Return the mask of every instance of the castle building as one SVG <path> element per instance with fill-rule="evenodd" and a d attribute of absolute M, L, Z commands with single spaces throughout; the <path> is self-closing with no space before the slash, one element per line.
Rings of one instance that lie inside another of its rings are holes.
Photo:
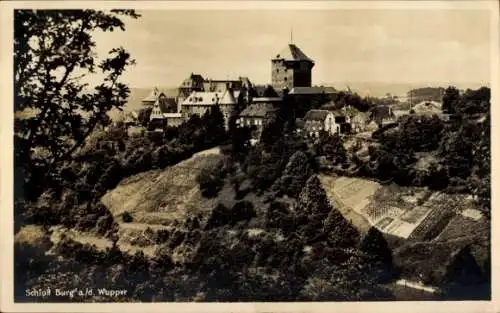
<path fill-rule="evenodd" d="M 205 81 L 202 75 L 198 74 L 191 73 L 191 75 L 182 82 L 178 89 L 178 93 L 177 100 L 178 103 L 182 103 L 193 91 L 203 91 L 204 89 L 204 83 Z"/>
<path fill-rule="evenodd" d="M 279 53 L 271 60 L 271 73 L 272 87 L 277 91 L 287 90 L 289 91 L 296 87 L 311 87 L 312 68 L 314 67 L 314 61 L 306 56 L 304 52 L 294 44 L 290 43 Z"/>
<path fill-rule="evenodd" d="M 234 96 L 232 89 L 229 88 L 222 92 L 193 91 L 184 101 L 181 105 L 181 111 L 186 119 L 195 114 L 202 116 L 213 107 L 218 106 L 224 117 L 226 130 L 229 125 L 229 120 L 237 104 L 237 101 Z"/>

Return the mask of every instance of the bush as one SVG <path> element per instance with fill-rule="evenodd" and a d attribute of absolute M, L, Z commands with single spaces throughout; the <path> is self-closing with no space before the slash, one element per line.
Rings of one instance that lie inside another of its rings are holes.
<path fill-rule="evenodd" d="M 123 212 L 125 213 L 122 213 L 121 217 L 123 222 L 125 223 L 129 223 L 133 221 L 133 218 L 131 214 L 127 211 Z"/>
<path fill-rule="evenodd" d="M 214 164 L 212 164 L 202 169 L 196 178 L 196 180 L 199 186 L 202 196 L 210 198 L 215 197 L 222 188 L 224 184 L 225 172 L 222 162 L 217 162 Z"/>
<path fill-rule="evenodd" d="M 257 216 L 256 212 L 252 203 L 248 201 L 237 201 L 232 208 L 231 213 L 232 217 L 231 221 L 233 224 L 240 221 L 248 221 L 253 218 Z"/>

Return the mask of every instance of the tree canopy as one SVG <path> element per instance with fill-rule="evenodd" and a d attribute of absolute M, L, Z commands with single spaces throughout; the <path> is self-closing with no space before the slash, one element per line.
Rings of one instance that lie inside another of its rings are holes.
<path fill-rule="evenodd" d="M 47 178 L 56 177 L 57 166 L 61 161 L 69 159 L 74 151 L 78 149 L 96 126 L 108 120 L 107 112 L 114 108 L 119 108 L 124 105 L 129 93 L 129 88 L 119 80 L 122 73 L 134 62 L 129 53 L 121 46 L 109 51 L 109 56 L 100 61 L 96 57 L 95 48 L 96 44 L 92 36 L 95 31 L 112 31 L 116 29 L 125 30 L 124 17 L 139 18 L 134 10 L 113 10 L 109 12 L 90 10 L 16 10 L 14 14 L 14 82 L 15 106 L 15 166 L 21 168 L 27 193 L 23 196 L 38 196 L 35 186 L 44 186 Z M 103 76 L 102 82 L 92 87 L 84 81 L 94 74 Z"/>

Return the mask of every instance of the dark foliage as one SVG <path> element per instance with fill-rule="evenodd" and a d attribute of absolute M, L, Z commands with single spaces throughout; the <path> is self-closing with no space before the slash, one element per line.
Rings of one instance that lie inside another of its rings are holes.
<path fill-rule="evenodd" d="M 344 147 L 342 138 L 337 134 L 332 136 L 325 132 L 321 132 L 319 138 L 315 143 L 314 147 L 317 156 L 325 156 L 328 161 L 335 165 L 340 164 L 344 164 L 347 160 L 347 152 Z"/>
<path fill-rule="evenodd" d="M 198 184 L 201 192 L 204 197 L 215 197 L 223 186 L 226 173 L 222 162 L 217 162 L 206 167 L 202 169 L 196 178 Z"/>
<path fill-rule="evenodd" d="M 359 244 L 359 248 L 360 252 L 364 253 L 364 258 L 366 259 L 366 263 L 371 263 L 375 271 L 374 275 L 378 275 L 382 281 L 389 281 L 392 277 L 392 270 L 393 265 L 392 254 L 387 242 L 381 232 L 374 227 L 371 227 L 368 232 L 364 235 Z"/>
<path fill-rule="evenodd" d="M 279 196 L 283 194 L 293 198 L 297 198 L 303 187 L 308 179 L 313 173 L 313 166 L 312 157 L 299 150 L 292 155 L 289 160 L 280 178 L 276 180 L 273 186 L 273 190 L 278 192 Z"/>
<path fill-rule="evenodd" d="M 38 187 L 54 184 L 52 178 L 57 176 L 57 170 L 61 164 L 70 159 L 73 153 L 84 144 L 85 140 L 97 126 L 109 123 L 107 112 L 113 108 L 119 108 L 124 105 L 129 93 L 129 88 L 119 81 L 120 76 L 133 61 L 129 53 L 122 48 L 114 48 L 109 53 L 109 57 L 98 63 L 94 52 L 95 42 L 92 37 L 93 31 L 108 31 L 126 28 L 122 19 L 125 15 L 137 19 L 138 15 L 132 10 L 114 10 L 108 12 L 89 10 L 16 10 L 14 18 L 14 87 L 16 116 L 15 123 L 15 166 L 24 169 L 19 174 L 24 177 L 24 195 L 16 195 L 16 198 L 36 199 L 43 190 Z M 89 87 L 78 78 L 82 74 L 92 74 L 98 71 L 106 78 L 90 92 L 84 88 Z"/>

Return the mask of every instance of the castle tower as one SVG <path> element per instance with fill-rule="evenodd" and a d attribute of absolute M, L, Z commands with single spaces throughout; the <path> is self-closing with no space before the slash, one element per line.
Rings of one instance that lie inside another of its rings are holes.
<path fill-rule="evenodd" d="M 312 68 L 314 67 L 314 61 L 305 55 L 302 50 L 292 43 L 289 43 L 284 49 L 271 60 L 271 71 L 272 86 L 276 91 L 280 91 L 286 89 L 290 90 L 294 87 L 310 87 L 311 85 Z"/>

